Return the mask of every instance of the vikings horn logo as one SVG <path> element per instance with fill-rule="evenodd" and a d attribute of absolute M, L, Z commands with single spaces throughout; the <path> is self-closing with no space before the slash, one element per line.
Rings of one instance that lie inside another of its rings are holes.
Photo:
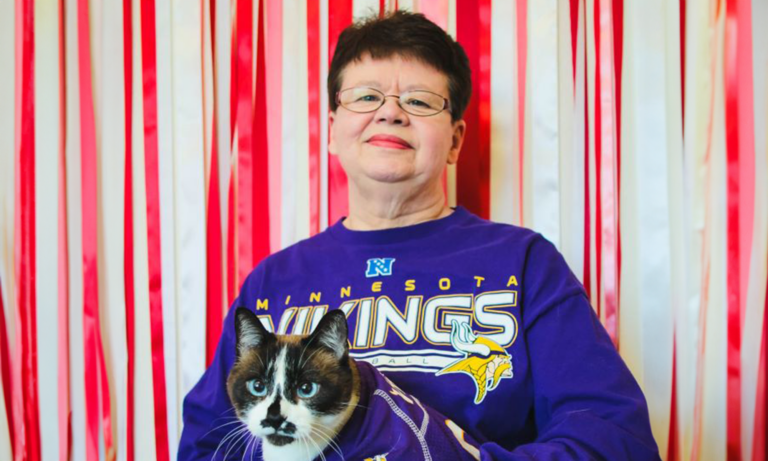
<path fill-rule="evenodd" d="M 471 330 L 469 325 L 465 323 L 459 323 L 455 319 L 452 323 L 451 344 L 456 350 L 464 353 L 465 357 L 449 365 L 436 373 L 436 376 L 451 373 L 464 373 L 473 378 L 476 386 L 475 404 L 481 403 L 485 397 L 487 392 L 491 391 L 497 387 L 501 379 L 513 377 L 511 357 L 502 347 L 495 342 L 485 337 L 475 335 Z"/>

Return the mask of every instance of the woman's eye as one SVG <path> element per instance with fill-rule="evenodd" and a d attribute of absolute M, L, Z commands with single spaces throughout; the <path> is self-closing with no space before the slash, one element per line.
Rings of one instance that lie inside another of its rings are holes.
<path fill-rule="evenodd" d="M 431 106 L 427 103 L 421 100 L 411 98 L 413 99 L 408 99 L 405 103 L 412 106 L 423 107 L 429 107 Z"/>
<path fill-rule="evenodd" d="M 297 391 L 297 393 L 300 398 L 307 399 L 312 397 L 318 393 L 319 387 L 318 383 L 310 382 L 305 382 L 300 385 Z"/>
<path fill-rule="evenodd" d="M 358 101 L 365 102 L 375 102 L 379 101 L 380 98 L 376 95 L 370 94 L 372 95 L 364 95 L 358 98 Z"/>
<path fill-rule="evenodd" d="M 257 379 L 253 379 L 246 382 L 247 388 L 251 394 L 257 397 L 265 397 L 267 394 L 267 388 L 266 384 L 262 381 Z"/>

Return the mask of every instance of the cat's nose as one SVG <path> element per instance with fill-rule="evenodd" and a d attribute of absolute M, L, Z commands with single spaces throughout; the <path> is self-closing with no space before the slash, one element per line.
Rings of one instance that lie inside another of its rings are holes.
<path fill-rule="evenodd" d="M 267 414 L 266 418 L 261 422 L 262 427 L 271 427 L 275 429 L 279 429 L 286 420 L 286 418 L 279 414 Z"/>

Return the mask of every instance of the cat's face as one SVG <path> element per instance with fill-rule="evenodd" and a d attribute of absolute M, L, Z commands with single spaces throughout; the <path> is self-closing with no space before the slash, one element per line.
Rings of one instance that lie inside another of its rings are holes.
<path fill-rule="evenodd" d="M 237 350 L 235 363 L 227 381 L 228 394 L 236 410 L 238 418 L 246 424 L 250 432 L 263 440 L 265 451 L 269 447 L 309 446 L 318 445 L 321 449 L 334 436 L 348 417 L 350 404 L 354 397 L 354 375 L 348 352 L 346 316 L 340 311 L 329 311 L 311 336 L 277 336 L 267 331 L 252 311 L 240 307 L 236 313 Z"/>

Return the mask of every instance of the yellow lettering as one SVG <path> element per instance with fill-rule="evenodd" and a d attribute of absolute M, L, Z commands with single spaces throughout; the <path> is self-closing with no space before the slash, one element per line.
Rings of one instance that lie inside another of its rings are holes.
<path fill-rule="evenodd" d="M 285 303 L 287 305 L 289 304 L 291 297 L 289 294 L 286 298 Z"/>
<path fill-rule="evenodd" d="M 507 285 L 507 287 L 512 286 L 510 285 L 518 286 L 518 282 L 517 281 L 516 276 L 512 275 L 509 279 Z"/>
<path fill-rule="evenodd" d="M 372 291 L 375 292 L 379 292 L 381 291 L 382 283 L 384 282 L 380 282 L 374 282 L 372 285 Z"/>
<path fill-rule="evenodd" d="M 450 279 L 446 278 L 441 278 L 439 281 L 439 285 L 440 289 L 444 291 L 450 289 L 451 284 Z"/>
<path fill-rule="evenodd" d="M 316 292 L 312 292 L 310 295 L 310 302 L 315 302 L 319 303 L 320 301 L 321 296 L 321 292 L 315 293 Z"/>
<path fill-rule="evenodd" d="M 348 287 L 342 287 L 341 290 L 340 296 L 341 298 L 348 297 L 350 296 L 351 290 L 351 286 L 346 286 Z"/>
<path fill-rule="evenodd" d="M 405 283 L 405 291 L 415 291 L 415 280 L 410 279 L 412 280 L 407 280 Z"/>
<path fill-rule="evenodd" d="M 478 276 L 474 276 L 474 277 L 477 282 L 477 287 L 480 287 L 482 282 L 483 281 L 485 280 L 484 277 Z"/>
<path fill-rule="evenodd" d="M 257 299 L 257 310 L 262 310 L 260 309 L 268 310 L 268 299 L 263 300 L 259 299 Z"/>

